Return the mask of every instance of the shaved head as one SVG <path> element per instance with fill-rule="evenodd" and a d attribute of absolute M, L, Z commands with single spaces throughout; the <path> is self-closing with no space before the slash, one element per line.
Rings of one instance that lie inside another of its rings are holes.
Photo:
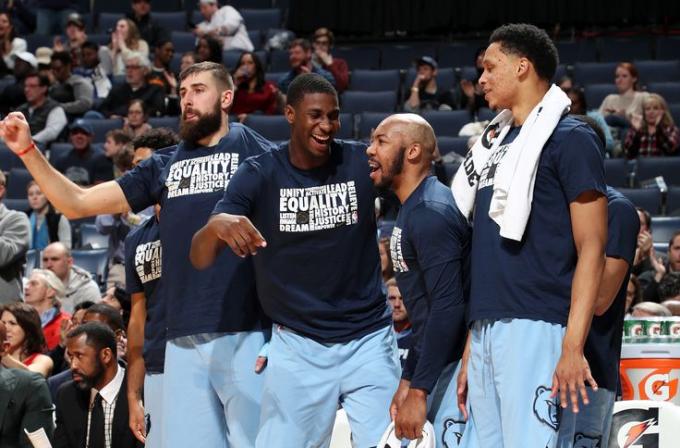
<path fill-rule="evenodd" d="M 388 117 L 382 122 L 378 129 L 383 128 L 386 133 L 397 133 L 401 135 L 402 143 L 403 148 L 415 144 L 419 144 L 423 151 L 428 167 L 433 158 L 436 145 L 436 138 L 432 127 L 424 118 L 419 115 L 410 113 L 404 113 L 402 114 L 395 114 Z"/>

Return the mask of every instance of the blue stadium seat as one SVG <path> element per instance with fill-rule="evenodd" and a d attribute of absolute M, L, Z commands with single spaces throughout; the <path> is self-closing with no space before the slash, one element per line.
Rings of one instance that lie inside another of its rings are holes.
<path fill-rule="evenodd" d="M 262 31 L 258 29 L 253 29 L 255 30 L 248 30 L 248 35 L 253 45 L 255 50 L 261 49 L 262 47 L 262 43 L 263 37 Z"/>
<path fill-rule="evenodd" d="M 492 110 L 488 108 L 480 108 L 477 114 L 477 119 L 480 121 L 490 121 L 494 119 L 497 114 L 497 113 Z"/>
<path fill-rule="evenodd" d="M 193 33 L 189 32 L 177 31 L 172 31 L 171 35 L 171 39 L 175 48 L 176 56 L 178 53 L 181 58 L 181 54 L 189 51 L 194 51 L 196 44 L 196 37 Z"/>
<path fill-rule="evenodd" d="M 118 129 L 122 128 L 123 124 L 123 119 L 90 119 L 82 118 L 77 121 L 87 123 L 94 129 L 94 134 L 93 143 L 101 143 L 105 142 L 105 134 L 109 131 L 114 129 Z"/>
<path fill-rule="evenodd" d="M 224 66 L 230 71 L 234 69 L 238 63 L 242 52 L 241 50 L 235 50 L 224 50 L 222 54 L 222 61 Z"/>
<path fill-rule="evenodd" d="M 278 84 L 279 80 L 288 72 L 277 72 L 269 71 L 265 73 L 265 80 L 273 82 L 274 84 Z"/>
<path fill-rule="evenodd" d="M 173 54 L 173 55 L 172 59 L 170 63 L 170 68 L 173 73 L 177 73 L 178 74 L 180 72 L 181 64 L 182 53 L 177 51 Z"/>
<path fill-rule="evenodd" d="M 616 65 L 616 63 L 598 63 L 592 62 L 588 63 L 578 62 L 574 66 L 574 80 L 578 85 L 599 84 L 607 83 L 614 84 Z"/>
<path fill-rule="evenodd" d="M 597 61 L 597 49 L 594 41 L 590 40 L 581 40 L 577 41 L 563 41 L 555 42 L 558 50 L 560 62 L 564 64 L 568 64 L 572 65 L 579 62 L 593 62 Z"/>
<path fill-rule="evenodd" d="M 680 187 L 669 186 L 666 198 L 666 215 L 675 216 L 680 216 Z"/>
<path fill-rule="evenodd" d="M 114 12 L 100 12 L 98 19 L 98 27 L 99 33 L 104 34 L 109 34 L 109 30 L 115 29 L 117 23 L 119 19 L 124 17 L 124 13 Z"/>
<path fill-rule="evenodd" d="M 617 158 L 615 159 L 604 159 L 605 177 L 607 185 L 616 188 L 625 188 L 630 187 L 630 172 L 627 159 Z"/>
<path fill-rule="evenodd" d="M 441 155 L 443 156 L 449 153 L 454 152 L 464 157 L 468 151 L 468 145 L 467 147 L 468 137 L 463 137 L 437 136 L 438 147 Z"/>
<path fill-rule="evenodd" d="M 49 162 L 53 165 L 60 159 L 66 156 L 74 147 L 69 143 L 54 143 L 50 146 L 49 155 Z"/>
<path fill-rule="evenodd" d="M 567 68 L 565 64 L 558 64 L 554 75 L 552 81 L 555 83 L 559 82 L 559 80 L 566 76 L 567 76 L 568 72 Z"/>
<path fill-rule="evenodd" d="M 99 12 L 100 14 L 104 14 L 104 10 L 107 13 L 113 13 L 122 14 L 129 11 L 130 7 L 128 3 L 117 0 L 96 0 L 93 5 L 95 12 Z"/>
<path fill-rule="evenodd" d="M 290 136 L 290 126 L 284 115 L 269 115 L 249 114 L 244 124 L 262 135 L 266 138 L 273 141 L 281 141 L 288 140 Z"/>
<path fill-rule="evenodd" d="M 35 50 L 40 47 L 47 47 L 52 48 L 53 44 L 53 36 L 47 35 L 34 34 L 30 34 L 22 37 L 26 38 L 25 39 L 27 44 L 27 50 L 32 53 L 35 53 Z"/>
<path fill-rule="evenodd" d="M 333 49 L 332 53 L 334 57 L 344 59 L 352 70 L 356 70 L 360 69 L 367 70 L 374 70 L 379 68 L 380 64 L 380 50 L 374 47 L 338 47 Z"/>
<path fill-rule="evenodd" d="M 342 110 L 350 113 L 373 112 L 392 112 L 396 109 L 397 103 L 397 92 L 374 92 L 348 91 L 342 94 L 341 98 Z"/>
<path fill-rule="evenodd" d="M 354 124 L 353 115 L 350 113 L 346 113 L 342 112 L 344 113 L 340 113 L 339 119 L 341 124 L 340 129 L 335 137 L 339 139 L 343 139 L 347 140 L 354 139 Z"/>
<path fill-rule="evenodd" d="M 459 69 L 459 78 L 462 80 L 475 81 L 477 80 L 479 76 L 477 70 L 475 66 L 464 66 Z"/>
<path fill-rule="evenodd" d="M 636 206 L 641 207 L 649 212 L 653 215 L 659 214 L 661 210 L 661 206 L 662 198 L 660 190 L 657 188 L 621 188 L 617 189 Z"/>
<path fill-rule="evenodd" d="M 247 29 L 252 30 L 266 30 L 272 28 L 280 28 L 282 21 L 281 9 L 277 8 L 268 8 L 266 9 L 242 9 L 239 11 L 243 18 Z"/>
<path fill-rule="evenodd" d="M 95 224 L 83 224 L 79 226 L 80 242 L 78 248 L 85 249 L 100 249 L 109 247 L 109 236 L 99 233 Z"/>
<path fill-rule="evenodd" d="M 475 63 L 475 55 L 478 49 L 485 47 L 489 44 L 487 43 L 473 41 L 473 42 L 452 43 L 439 46 L 438 51 L 438 62 L 441 67 L 458 67 L 469 66 Z"/>
<path fill-rule="evenodd" d="M 24 272 L 23 276 L 26 278 L 30 277 L 32 270 L 38 267 L 40 262 L 40 252 L 34 249 L 29 249 L 26 254 L 26 262 L 24 268 Z"/>
<path fill-rule="evenodd" d="M 638 70 L 641 84 L 646 85 L 653 82 L 671 82 L 680 80 L 680 60 L 663 61 L 651 60 L 646 61 L 635 61 L 635 65 Z"/>
<path fill-rule="evenodd" d="M 452 111 L 429 111 L 422 114 L 424 118 L 428 121 L 434 130 L 436 136 L 442 136 L 457 137 L 460 130 L 463 126 L 471 121 L 470 115 L 467 110 L 456 110 Z"/>
<path fill-rule="evenodd" d="M 190 25 L 191 25 L 195 26 L 204 21 L 204 19 L 199 10 L 193 10 L 192 12 L 191 10 L 189 17 Z"/>
<path fill-rule="evenodd" d="M 351 74 L 349 89 L 351 90 L 366 91 L 395 91 L 399 90 L 400 76 L 399 70 L 393 69 L 395 70 L 353 70 Z"/>
<path fill-rule="evenodd" d="M 167 116 L 163 117 L 150 117 L 147 122 L 154 128 L 167 128 L 172 130 L 175 132 L 179 132 L 179 121 L 180 121 L 178 116 Z"/>
<path fill-rule="evenodd" d="M 20 211 L 24 212 L 29 210 L 30 207 L 27 199 L 4 198 L 2 202 L 8 209 L 13 210 Z"/>
<path fill-rule="evenodd" d="M 406 69 L 414 65 L 415 60 L 423 56 L 436 56 L 436 49 L 434 46 L 430 47 L 396 45 L 392 46 L 384 46 L 381 50 L 381 69 Z"/>
<path fill-rule="evenodd" d="M 287 50 L 272 50 L 269 54 L 270 65 L 269 70 L 275 72 L 286 72 L 290 70 L 289 55 Z"/>
<path fill-rule="evenodd" d="M 172 12 L 179 11 L 183 9 L 183 0 L 151 0 L 151 8 L 154 19 L 158 12 Z"/>
<path fill-rule="evenodd" d="M 73 263 L 92 274 L 98 284 L 101 285 L 105 284 L 106 280 L 108 260 L 108 249 L 93 249 L 91 250 L 73 250 L 72 253 Z"/>
<path fill-rule="evenodd" d="M 19 158 L 3 143 L 0 143 L 0 171 L 9 172 L 13 168 L 19 168 L 23 166 L 23 164 Z"/>
<path fill-rule="evenodd" d="M 606 96 L 613 93 L 617 93 L 616 87 L 613 83 L 611 84 L 589 84 L 584 87 L 584 91 L 587 107 L 589 109 L 595 109 L 599 108 L 599 107 Z"/>
<path fill-rule="evenodd" d="M 12 168 L 7 179 L 7 183 L 5 197 L 13 199 L 27 199 L 27 184 L 33 179 L 30 173 L 25 168 Z"/>
<path fill-rule="evenodd" d="M 111 36 L 108 34 L 88 34 L 88 40 L 97 44 L 101 46 L 109 45 L 108 44 L 111 40 Z"/>
<path fill-rule="evenodd" d="M 680 157 L 639 157 L 637 160 L 636 179 L 638 183 L 661 175 L 667 185 L 671 185 L 680 186 Z"/>
<path fill-rule="evenodd" d="M 187 16 L 184 11 L 166 12 L 158 12 L 154 10 L 152 14 L 152 18 L 159 23 L 160 26 L 167 30 L 184 31 L 187 27 Z"/>
<path fill-rule="evenodd" d="M 622 61 L 641 60 L 652 59 L 652 49 L 651 42 L 646 38 L 641 37 L 631 38 L 621 38 L 605 37 L 598 40 L 599 47 L 600 61 L 605 62 L 613 62 L 618 63 Z"/>
<path fill-rule="evenodd" d="M 672 117 L 677 126 L 680 122 L 680 106 L 679 102 L 674 104 L 669 104 L 669 110 Z"/>
<path fill-rule="evenodd" d="M 667 103 L 680 103 L 680 82 L 656 82 L 648 84 L 648 92 L 655 93 L 659 94 L 665 99 Z"/>
<path fill-rule="evenodd" d="M 437 71 L 436 79 L 438 87 L 448 89 L 454 88 L 455 76 L 454 69 L 449 67 L 440 67 Z M 406 73 L 404 84 L 404 89 L 410 88 L 414 81 L 416 76 L 416 72 L 415 68 L 411 67 Z"/>
<path fill-rule="evenodd" d="M 652 219 L 652 231 L 653 241 L 656 243 L 668 244 L 673 234 L 680 229 L 680 217 L 654 216 Z"/>
<path fill-rule="evenodd" d="M 388 112 L 360 112 L 360 114 L 354 116 L 358 121 L 358 138 L 361 140 L 366 140 L 370 139 L 371 132 L 380 124 L 380 122 L 391 114 Z"/>
<path fill-rule="evenodd" d="M 675 60 L 680 59 L 680 37 L 676 36 L 670 37 L 658 37 L 656 43 L 656 60 Z"/>

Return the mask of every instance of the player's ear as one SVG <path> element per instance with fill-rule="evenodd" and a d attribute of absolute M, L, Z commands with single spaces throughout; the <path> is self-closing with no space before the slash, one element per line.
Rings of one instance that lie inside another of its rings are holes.
<path fill-rule="evenodd" d="M 517 74 L 519 77 L 523 77 L 527 75 L 529 71 L 531 64 L 531 63 L 527 58 L 523 57 L 521 57 L 518 62 L 517 69 Z"/>
<path fill-rule="evenodd" d="M 288 123 L 292 125 L 294 123 L 295 117 L 295 110 L 292 105 L 288 104 L 285 107 L 284 114 Z"/>
<path fill-rule="evenodd" d="M 234 90 L 232 89 L 225 89 L 222 93 L 220 99 L 220 105 L 222 110 L 227 112 L 230 108 L 233 102 L 234 94 Z"/>
<path fill-rule="evenodd" d="M 419 143 L 413 143 L 408 146 L 406 152 L 407 150 L 406 156 L 408 160 L 415 160 L 420 158 L 423 152 L 423 148 L 421 144 Z"/>

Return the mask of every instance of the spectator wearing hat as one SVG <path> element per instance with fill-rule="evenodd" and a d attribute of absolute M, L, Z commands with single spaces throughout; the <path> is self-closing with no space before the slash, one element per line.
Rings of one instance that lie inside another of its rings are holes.
<path fill-rule="evenodd" d="M 347 62 L 343 59 L 334 57 L 329 53 L 334 44 L 334 34 L 327 28 L 323 27 L 316 30 L 313 37 L 313 50 L 314 48 L 313 60 L 326 70 L 330 72 L 335 80 L 336 90 L 340 93 L 346 90 L 349 84 L 349 68 Z"/>
<path fill-rule="evenodd" d="M 207 34 L 222 41 L 222 46 L 224 50 L 235 50 L 253 51 L 254 47 L 248 35 L 246 27 L 242 16 L 233 6 L 227 5 L 219 8 L 217 0 L 200 0 L 199 5 L 200 11 L 205 20 L 197 25 L 194 32 L 199 38 Z"/>
<path fill-rule="evenodd" d="M 81 64 L 81 50 L 84 43 L 87 42 L 88 38 L 85 28 L 85 24 L 81 16 L 77 12 L 69 15 L 66 25 L 66 33 L 67 41 L 63 42 L 61 36 L 55 36 L 53 42 L 53 52 L 60 52 L 65 51 L 70 53 L 73 61 L 73 66 L 76 67 Z"/>
<path fill-rule="evenodd" d="M 48 77 L 51 86 L 54 80 L 51 69 L 51 59 L 54 52 L 51 48 L 47 47 L 40 47 L 35 50 L 35 56 L 38 63 L 38 73 L 42 74 Z"/>
<path fill-rule="evenodd" d="M 71 55 L 67 52 L 56 52 L 52 55 L 51 62 L 51 70 L 55 81 L 49 90 L 49 96 L 59 104 L 70 117 L 81 116 L 93 106 L 94 88 L 91 82 L 83 77 L 72 73 L 72 62 Z"/>
<path fill-rule="evenodd" d="M 416 61 L 416 76 L 410 90 L 410 94 L 404 105 L 405 112 L 413 112 L 417 113 L 429 110 L 451 110 L 454 104 L 454 100 L 450 91 L 444 88 L 439 87 L 436 80 L 438 65 L 436 61 L 430 56 L 423 56 Z"/>
<path fill-rule="evenodd" d="M 17 53 L 26 51 L 27 47 L 27 42 L 23 39 L 16 36 L 15 30 L 9 12 L 0 12 L 0 55 L 5 66 L 2 71 L 9 73 L 14 67 L 14 58 Z"/>
<path fill-rule="evenodd" d="M 49 35 L 56 35 L 61 34 L 64 30 L 69 16 L 75 12 L 77 5 L 77 0 L 36 0 L 36 34 Z"/>
<path fill-rule="evenodd" d="M 37 143 L 43 146 L 47 145 L 56 140 L 68 123 L 64 109 L 54 100 L 48 96 L 49 80 L 46 76 L 35 73 L 31 73 L 24 79 L 24 93 L 27 101 L 16 110 L 23 113 L 27 120 L 30 128 L 33 140 Z"/>
<path fill-rule="evenodd" d="M 289 62 L 291 70 L 282 77 L 278 82 L 278 86 L 282 93 L 287 93 L 289 85 L 299 75 L 305 73 L 315 73 L 322 76 L 335 86 L 335 80 L 332 74 L 313 61 L 312 54 L 312 47 L 310 42 L 306 39 L 295 39 L 290 44 L 288 49 L 289 55 Z"/>
<path fill-rule="evenodd" d="M 72 181 L 77 184 L 83 186 L 87 186 L 113 179 L 113 165 L 103 152 L 95 150 L 91 144 L 94 133 L 92 127 L 89 123 L 82 121 L 76 121 L 70 128 L 69 137 L 73 148 L 63 157 L 54 162 L 54 167 Z"/>
<path fill-rule="evenodd" d="M 14 68 L 13 71 L 16 82 L 5 87 L 0 96 L 0 113 L 4 115 L 11 111 L 15 110 L 21 105 L 27 101 L 24 92 L 24 79 L 30 73 L 38 69 L 38 62 L 34 55 L 26 51 L 22 51 L 15 54 Z"/>
<path fill-rule="evenodd" d="M 167 40 L 170 38 L 169 33 L 151 16 L 151 4 L 150 0 L 132 0 L 131 9 L 133 10 L 127 14 L 127 18 L 134 22 L 138 29 L 142 37 L 152 48 L 157 47 L 162 40 Z"/>

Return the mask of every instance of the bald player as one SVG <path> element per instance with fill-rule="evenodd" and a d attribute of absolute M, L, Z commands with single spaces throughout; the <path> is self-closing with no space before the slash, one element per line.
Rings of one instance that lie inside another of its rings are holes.
<path fill-rule="evenodd" d="M 390 249 L 396 279 L 412 323 L 414 335 L 413 344 L 404 368 L 401 381 L 390 406 L 390 413 L 395 422 L 397 436 L 412 439 L 420 437 L 426 417 L 433 423 L 437 437 L 437 446 L 470 446 L 467 437 L 462 439 L 465 423 L 455 399 L 455 378 L 465 343 L 465 310 L 469 281 L 469 255 L 471 232 L 466 220 L 457 207 L 449 189 L 430 174 L 436 142 L 432 127 L 421 117 L 414 114 L 397 114 L 387 118 L 374 130 L 368 151 L 371 181 L 379 188 L 390 188 L 402 203 L 392 234 Z"/>

